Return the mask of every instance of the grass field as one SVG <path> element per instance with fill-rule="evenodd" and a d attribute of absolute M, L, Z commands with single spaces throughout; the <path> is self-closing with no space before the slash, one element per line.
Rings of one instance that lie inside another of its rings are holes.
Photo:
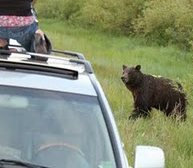
<path fill-rule="evenodd" d="M 165 151 L 167 168 L 193 168 L 193 104 L 193 53 L 183 52 L 174 46 L 162 47 L 146 45 L 144 40 L 125 37 L 123 36 L 110 34 L 100 33 L 93 30 L 88 30 L 75 27 L 57 21 L 49 20 L 40 20 L 40 28 L 44 30 L 47 33 L 51 40 L 55 49 L 77 51 L 75 52 L 83 53 L 88 60 L 92 63 L 95 73 L 101 84 L 113 111 L 121 137 L 124 143 L 130 165 L 133 164 L 135 145 L 152 145 L 161 147 Z M 126 88 L 120 79 L 122 71 L 122 64 L 133 66 L 140 64 L 144 73 L 148 73 L 154 75 L 159 75 L 173 79 L 182 83 L 186 92 L 189 103 L 187 113 L 188 117 L 186 122 L 178 123 L 169 118 L 166 118 L 161 112 L 154 110 L 150 119 L 140 119 L 134 122 L 128 120 L 128 114 L 132 111 L 133 103 L 132 97 L 130 93 Z"/>

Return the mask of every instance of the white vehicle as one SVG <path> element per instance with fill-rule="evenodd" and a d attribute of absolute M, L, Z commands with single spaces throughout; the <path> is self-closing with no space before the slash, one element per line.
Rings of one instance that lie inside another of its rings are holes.
<path fill-rule="evenodd" d="M 82 54 L 66 51 L 62 51 L 52 50 L 52 55 L 47 55 L 23 52 L 23 50 L 18 50 L 18 52 L 10 52 L 10 55 L 4 55 L 5 51 L 0 50 L 0 165 L 4 167 L 14 168 L 18 167 L 39 168 L 47 167 L 52 168 L 129 168 L 127 160 L 112 112 L 107 100 L 90 64 Z M 137 146 L 135 154 L 134 168 L 164 168 L 165 163 L 164 152 L 159 147 L 141 146 Z M 35 59 L 31 59 L 31 56 L 46 58 L 47 61 L 40 61 Z M 64 56 L 55 56 L 60 53 Z"/>

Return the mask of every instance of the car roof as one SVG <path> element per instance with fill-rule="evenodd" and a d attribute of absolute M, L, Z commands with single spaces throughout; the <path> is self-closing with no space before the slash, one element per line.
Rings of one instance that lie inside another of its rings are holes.
<path fill-rule="evenodd" d="M 64 51 L 52 50 L 52 53 L 57 54 L 62 54 L 62 56 L 50 55 L 45 54 L 29 53 L 23 50 L 18 50 L 17 52 L 11 51 L 3 51 L 9 53 L 9 56 L 3 55 L 0 56 L 0 85 L 21 87 L 47 90 L 65 92 L 87 95 L 92 96 L 97 96 L 96 92 L 90 79 L 89 75 L 94 73 L 90 64 L 87 60 L 86 60 L 82 54 L 68 51 Z M 46 58 L 48 61 L 41 61 L 37 58 Z M 31 55 L 35 57 L 35 59 L 31 59 Z M 11 46 L 14 47 L 19 47 L 17 46 Z M 1 54 L 2 50 L 1 49 L 0 54 Z"/>
<path fill-rule="evenodd" d="M 94 88 L 92 84 L 87 75 L 83 75 L 81 74 L 77 80 L 65 78 L 58 77 L 54 76 L 50 76 L 39 74 L 28 73 L 9 71 L 1 71 L 0 69 L 0 85 L 9 86 L 21 87 L 38 89 L 42 89 L 46 90 L 55 91 L 65 92 L 79 94 L 94 96 L 96 96 L 96 93 Z"/>

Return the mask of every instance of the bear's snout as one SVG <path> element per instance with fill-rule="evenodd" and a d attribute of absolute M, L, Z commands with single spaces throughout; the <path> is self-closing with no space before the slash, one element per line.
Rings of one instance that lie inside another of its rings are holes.
<path fill-rule="evenodd" d="M 121 78 L 121 80 L 125 83 L 126 83 L 126 79 L 123 75 Z"/>

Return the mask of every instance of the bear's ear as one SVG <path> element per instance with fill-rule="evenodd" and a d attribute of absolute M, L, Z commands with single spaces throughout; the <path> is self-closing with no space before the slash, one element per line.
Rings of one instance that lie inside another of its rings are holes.
<path fill-rule="evenodd" d="M 135 68 L 135 69 L 140 70 L 141 69 L 141 65 L 137 65 Z"/>
<path fill-rule="evenodd" d="M 123 71 L 124 70 L 128 67 L 125 65 L 121 66 L 123 67 Z"/>

